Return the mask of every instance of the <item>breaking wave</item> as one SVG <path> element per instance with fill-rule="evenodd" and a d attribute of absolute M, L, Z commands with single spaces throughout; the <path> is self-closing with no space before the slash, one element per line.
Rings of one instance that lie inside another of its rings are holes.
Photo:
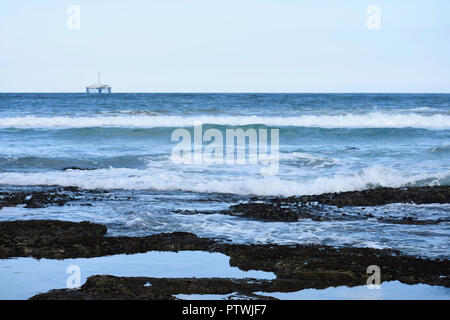
<path fill-rule="evenodd" d="M 113 168 L 88 171 L 68 171 L 64 172 L 58 171 L 24 173 L 18 172 L 8 172 L 0 173 L 0 184 L 7 185 L 20 185 L 29 186 L 44 185 L 77 186 L 84 189 L 115 189 L 138 190 L 183 191 L 206 193 L 226 193 L 244 195 L 277 196 L 288 196 L 359 190 L 381 186 L 390 187 L 433 185 L 450 185 L 450 171 L 437 174 L 411 174 L 380 166 L 372 166 L 351 174 L 340 174 L 329 177 L 320 177 L 308 179 L 302 181 L 290 180 L 276 176 L 258 177 L 253 176 L 247 177 L 242 176 L 237 179 L 232 177 L 214 178 L 204 175 L 184 173 L 173 170 L 162 169 L 152 170 L 144 170 L 121 168 Z"/>
<path fill-rule="evenodd" d="M 438 146 L 430 148 L 429 151 L 430 152 L 434 153 L 437 152 L 450 152 L 450 142 L 446 142 Z"/>
<path fill-rule="evenodd" d="M 330 167 L 336 165 L 340 162 L 338 159 L 317 156 L 312 154 L 301 152 L 295 152 L 291 153 L 281 153 L 278 160 L 287 162 L 295 166 L 298 166 L 314 168 L 321 168 Z"/>
<path fill-rule="evenodd" d="M 273 117 L 251 116 L 200 116 L 196 117 L 144 115 L 120 116 L 74 117 L 38 117 L 32 116 L 0 118 L 0 127 L 31 128 L 51 128 L 55 129 L 62 128 L 107 127 L 137 127 L 141 128 L 164 127 L 189 127 L 195 124 L 210 124 L 235 126 L 254 125 L 260 125 L 284 127 L 286 126 L 301 127 L 342 128 L 418 128 L 434 130 L 445 130 L 450 129 L 450 115 L 435 114 L 427 116 L 414 113 L 404 114 L 393 114 L 382 112 L 373 112 L 365 114 L 325 115 L 305 115 L 294 117 Z"/>

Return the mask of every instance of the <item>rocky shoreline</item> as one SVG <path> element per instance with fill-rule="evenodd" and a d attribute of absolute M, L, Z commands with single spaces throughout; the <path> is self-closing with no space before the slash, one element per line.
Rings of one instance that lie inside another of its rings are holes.
<path fill-rule="evenodd" d="M 108 255 L 141 253 L 154 250 L 165 251 L 196 250 L 207 250 L 214 240 L 199 238 L 192 234 L 181 232 L 156 234 L 145 237 L 105 237 L 107 230 L 105 226 L 88 222 L 75 222 L 52 220 L 31 220 L 29 221 L 16 221 L 0 222 L 0 258 L 21 257 L 27 257 L 57 259 L 98 257 Z"/>
<path fill-rule="evenodd" d="M 106 226 L 89 222 L 76 222 L 52 220 L 0 221 L 0 259 L 16 257 L 29 257 L 54 259 L 87 258 L 119 254 L 132 254 L 153 251 L 200 251 L 221 253 L 230 257 L 230 265 L 245 271 L 258 270 L 275 273 L 276 279 L 272 280 L 218 278 L 168 278 L 93 276 L 78 290 L 60 289 L 37 295 L 32 299 L 175 299 L 177 294 L 235 294 L 244 299 L 271 299 L 270 295 L 259 296 L 253 292 L 292 292 L 310 288 L 320 289 L 335 286 L 364 286 L 368 277 L 367 266 L 376 265 L 380 267 L 383 281 L 397 280 L 407 284 L 426 284 L 450 287 L 450 261 L 446 259 L 430 259 L 402 254 L 396 250 L 344 247 L 340 248 L 320 245 L 232 244 L 215 239 L 199 237 L 192 233 L 180 232 L 154 234 L 142 237 L 108 236 Z M 266 221 L 294 222 L 303 219 L 322 221 L 356 219 L 345 214 L 325 214 L 321 212 L 322 206 L 373 206 L 399 202 L 423 204 L 432 203 L 450 203 L 450 186 L 438 186 L 436 187 L 388 188 L 308 196 L 283 198 L 277 197 L 254 197 L 245 202 L 234 204 L 219 213 L 247 219 L 255 219 Z M 80 190 L 74 186 L 40 191 L 0 193 L 0 207 L 23 205 L 28 208 L 40 208 L 52 205 L 66 205 L 73 201 L 79 201 Z M 357 219 L 377 219 L 384 223 L 425 225 L 443 223 L 447 219 L 419 220 L 408 217 L 375 217 L 367 213 L 357 214 Z M 204 214 L 218 212 L 185 211 L 175 212 L 181 214 Z M 94 199 L 102 196 L 102 190 L 93 190 Z"/>
<path fill-rule="evenodd" d="M 371 206 L 384 205 L 394 203 L 413 203 L 417 204 L 446 203 L 450 203 L 450 186 L 424 186 L 422 187 L 413 187 L 395 188 L 383 187 L 359 191 L 352 191 L 336 193 L 327 193 L 318 195 L 282 198 L 275 198 L 271 200 L 275 203 L 305 203 L 316 202 L 321 204 L 332 205 L 340 207 L 345 206 Z"/>
<path fill-rule="evenodd" d="M 349 207 L 370 207 L 396 203 L 433 204 L 443 204 L 450 203 L 450 186 L 430 186 L 425 187 L 391 188 L 378 188 L 360 191 L 354 191 L 295 197 L 250 197 L 248 201 L 238 203 L 230 206 L 228 210 L 222 210 L 217 212 L 182 210 L 178 210 L 173 213 L 189 215 L 196 214 L 221 214 L 264 221 L 294 222 L 300 219 L 311 219 L 315 221 L 327 221 L 346 220 L 350 218 L 344 214 L 338 216 L 322 215 L 322 206 Z M 69 187 L 59 188 L 55 187 L 46 191 L 14 192 L 0 192 L 0 208 L 23 205 L 27 208 L 41 208 L 53 205 L 62 206 L 74 201 L 79 201 L 78 197 L 82 198 L 83 192 L 89 194 L 87 201 L 97 201 L 105 191 L 99 190 L 82 190 L 76 187 Z M 436 224 L 449 221 L 448 219 L 424 220 L 417 220 L 410 217 L 403 217 L 399 219 L 378 218 L 381 222 L 400 224 L 415 224 L 419 225 Z M 373 218 L 372 214 L 359 214 L 358 219 L 366 219 Z M 92 206 L 89 202 L 81 205 Z"/>
<path fill-rule="evenodd" d="M 193 250 L 222 253 L 230 257 L 230 265 L 245 270 L 259 270 L 273 272 L 277 277 L 272 281 L 251 279 L 242 280 L 228 279 L 184 279 L 126 278 L 103 276 L 94 276 L 79 290 L 56 290 L 34 297 L 41 299 L 94 299 L 115 298 L 134 299 L 140 298 L 151 299 L 171 299 L 175 294 L 186 293 L 214 293 L 219 294 L 236 292 L 249 295 L 253 292 L 296 291 L 307 288 L 326 288 L 332 286 L 355 286 L 364 285 L 367 279 L 366 268 L 371 265 L 377 265 L 382 269 L 383 281 L 397 280 L 409 284 L 420 283 L 450 287 L 450 261 L 441 259 L 435 260 L 403 255 L 394 250 L 384 250 L 365 248 L 337 248 L 319 245 L 275 245 L 271 244 L 259 245 L 228 244 L 207 238 L 200 238 L 193 234 L 180 232 L 157 234 L 144 237 L 108 237 L 106 227 L 88 222 L 79 223 L 53 220 L 32 220 L 28 221 L 0 222 L 0 258 L 19 257 L 28 257 L 57 259 L 140 253 L 150 251 L 174 251 Z M 151 282 L 152 288 L 142 288 L 141 282 Z"/>
<path fill-rule="evenodd" d="M 69 187 L 64 189 L 45 192 L 36 191 L 32 192 L 0 192 L 0 209 L 3 207 L 10 207 L 19 205 L 23 205 L 27 208 L 41 208 L 45 207 L 49 205 L 56 205 L 63 206 L 68 202 L 74 200 L 74 197 L 69 194 L 64 192 L 65 191 L 73 192 L 78 190 L 77 188 Z"/>
<path fill-rule="evenodd" d="M 390 188 L 379 188 L 367 190 L 336 193 L 330 193 L 318 195 L 285 198 L 279 197 L 252 197 L 250 201 L 230 206 L 229 210 L 223 210 L 217 213 L 233 216 L 264 221 L 295 222 L 301 219 L 311 219 L 315 221 L 338 221 L 356 219 L 369 219 L 375 217 L 370 214 L 359 213 L 357 217 L 351 217 L 345 214 L 335 215 L 323 215 L 322 205 L 341 207 L 370 207 L 395 203 L 431 204 L 436 203 L 441 204 L 450 203 L 450 186 L 436 186 L 431 187 Z M 397 219 L 377 217 L 378 220 L 385 223 L 426 225 L 429 224 L 437 224 L 450 221 L 447 219 L 423 220 L 415 219 L 411 217 L 401 217 Z M 202 212 L 185 210 L 176 212 L 180 214 L 210 214 L 218 212 Z"/>

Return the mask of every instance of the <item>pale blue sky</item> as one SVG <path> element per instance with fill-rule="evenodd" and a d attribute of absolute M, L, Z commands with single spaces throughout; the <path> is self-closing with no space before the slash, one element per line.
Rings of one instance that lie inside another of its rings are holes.
<path fill-rule="evenodd" d="M 0 92 L 80 92 L 87 85 L 96 81 L 97 71 L 101 71 L 103 80 L 112 86 L 114 92 L 450 92 L 450 0 L 344 0 L 129 0 L 125 1 L 103 0 L 0 0 Z M 81 30 L 68 30 L 66 8 L 73 3 L 81 8 Z M 368 5 L 378 5 L 381 9 L 381 30 L 369 30 L 366 26 Z"/>

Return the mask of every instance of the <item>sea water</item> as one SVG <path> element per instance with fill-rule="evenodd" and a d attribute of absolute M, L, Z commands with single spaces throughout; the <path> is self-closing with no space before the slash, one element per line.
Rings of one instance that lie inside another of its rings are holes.
<path fill-rule="evenodd" d="M 148 235 L 162 232 L 185 231 L 234 243 L 320 243 L 329 245 L 397 249 L 405 253 L 429 257 L 449 257 L 450 226 L 448 222 L 431 225 L 407 225 L 382 223 L 376 217 L 413 217 L 419 219 L 450 219 L 449 204 L 395 204 L 370 208 L 338 208 L 324 206 L 322 211 L 337 215 L 344 213 L 356 216 L 360 213 L 371 213 L 375 218 L 320 222 L 306 219 L 291 223 L 257 221 L 221 215 L 219 211 L 253 196 L 286 196 L 357 190 L 381 186 L 394 187 L 434 185 L 449 185 L 450 178 L 450 94 L 155 94 L 123 94 L 95 95 L 68 93 L 10 93 L 0 95 L 0 191 L 23 190 L 41 190 L 55 186 L 76 186 L 86 190 L 103 190 L 97 197 L 83 191 L 82 199 L 64 206 L 30 209 L 19 207 L 0 209 L 0 221 L 23 219 L 54 219 L 76 221 L 86 220 L 106 224 L 109 235 Z M 195 163 L 187 164 L 172 162 L 172 152 L 176 143 L 170 138 L 174 130 L 182 128 L 192 131 L 194 124 L 224 132 L 228 129 L 279 129 L 279 168 L 274 175 L 261 175 L 260 164 Z M 176 210 L 197 210 L 212 213 L 207 215 L 180 215 Z M 61 170 L 73 166 L 95 170 Z"/>

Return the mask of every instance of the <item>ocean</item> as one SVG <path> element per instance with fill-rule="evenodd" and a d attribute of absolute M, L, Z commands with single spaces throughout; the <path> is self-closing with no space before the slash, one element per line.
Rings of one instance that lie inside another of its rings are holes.
<path fill-rule="evenodd" d="M 6 207 L 0 210 L 0 221 L 33 219 L 84 220 L 106 224 L 109 235 L 127 235 L 140 236 L 164 232 L 183 231 L 236 243 L 325 244 L 329 245 L 397 249 L 404 253 L 436 258 L 449 258 L 450 222 L 426 225 L 387 224 L 378 221 L 377 217 L 413 217 L 419 219 L 450 219 L 450 204 L 394 204 L 372 207 L 323 207 L 324 212 L 357 216 L 362 210 L 373 215 L 373 219 L 365 220 L 325 221 L 301 220 L 291 223 L 250 220 L 219 214 L 231 205 L 258 196 L 293 196 L 368 189 L 382 186 L 391 187 L 441 185 L 450 185 L 450 94 L 226 94 L 116 93 L 105 95 L 66 93 L 0 93 L 0 191 L 23 190 L 41 190 L 55 186 L 76 186 L 87 191 L 80 201 L 67 205 L 42 208 Z M 273 175 L 261 175 L 261 163 L 175 163 L 171 156 L 177 142 L 172 139 L 173 132 L 179 128 L 193 132 L 193 125 L 200 125 L 205 129 L 216 129 L 225 134 L 227 129 L 279 129 L 278 169 Z M 208 215 L 184 215 L 178 213 L 185 210 L 210 212 Z M 62 170 L 72 167 L 91 170 Z M 94 197 L 89 190 L 100 190 Z"/>

